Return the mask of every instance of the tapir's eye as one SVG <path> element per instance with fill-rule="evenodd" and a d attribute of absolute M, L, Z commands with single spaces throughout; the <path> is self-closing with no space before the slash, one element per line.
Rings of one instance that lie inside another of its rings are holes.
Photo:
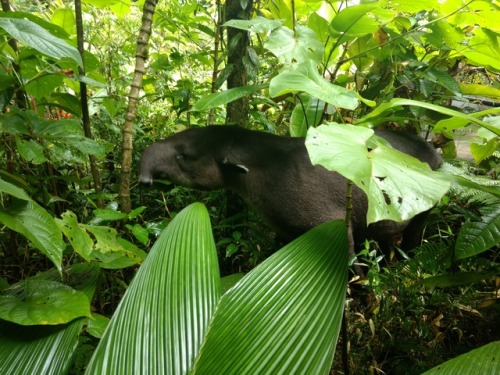
<path fill-rule="evenodd" d="M 189 169 L 189 157 L 184 153 L 177 153 L 176 157 L 175 155 L 176 161 L 177 163 L 180 168 L 185 171 Z"/>

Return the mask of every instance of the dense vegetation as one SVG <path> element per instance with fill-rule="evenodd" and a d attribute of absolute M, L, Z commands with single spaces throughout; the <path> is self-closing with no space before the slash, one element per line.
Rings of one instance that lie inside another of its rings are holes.
<path fill-rule="evenodd" d="M 185 258 L 207 265 L 209 271 L 198 270 L 209 293 L 185 297 L 205 303 L 202 313 L 209 317 L 218 305 L 214 323 L 200 357 L 196 357 L 196 371 L 210 374 L 210 355 L 228 364 L 239 356 L 216 351 L 209 341 L 225 342 L 224 325 L 238 329 L 238 321 L 256 300 L 267 302 L 261 319 L 278 319 L 282 309 L 296 315 L 277 333 L 255 321 L 255 334 L 277 344 L 272 349 L 291 358 L 318 356 L 316 369 L 329 369 L 331 350 L 337 339 L 344 297 L 343 257 L 336 253 L 325 265 L 321 258 L 336 241 L 339 250 L 347 247 L 340 226 L 322 227 L 282 250 L 280 240 L 234 195 L 223 191 L 201 192 L 165 184 L 161 191 L 141 188 L 136 182 L 138 158 L 147 145 L 185 128 L 213 123 L 232 124 L 283 135 L 306 136 L 315 130 L 328 142 L 352 142 L 344 126 L 396 128 L 425 136 L 441 149 L 446 162 L 440 175 L 431 175 L 444 192 L 425 184 L 418 185 L 425 201 L 433 206 L 422 245 L 408 253 L 383 254 L 369 241 L 353 261 L 361 265 L 366 275 L 350 279 L 345 307 L 346 329 L 339 342 L 331 372 L 347 372 L 341 348 L 349 348 L 347 363 L 353 373 L 419 374 L 461 354 L 500 340 L 499 289 L 500 196 L 498 186 L 500 130 L 500 57 L 497 3 L 489 1 L 463 1 L 375 2 L 282 1 L 154 1 L 46 1 L 1 0 L 0 31 L 0 353 L 0 373 L 19 367 L 35 373 L 83 373 L 95 351 L 89 372 L 101 373 L 107 344 L 119 354 L 133 352 L 141 329 L 122 330 L 140 320 L 137 302 L 157 289 L 173 298 L 151 295 L 150 306 L 159 306 L 166 315 L 183 302 L 175 286 L 170 289 L 162 274 L 183 275 Z M 284 335 L 301 328 L 302 301 L 320 322 L 305 334 L 298 351 L 288 355 Z M 256 354 L 230 366 L 261 366 L 268 370 L 264 348 L 275 358 L 282 358 L 263 344 L 261 353 L 250 341 L 242 352 Z M 290 291 L 273 290 L 272 276 L 294 266 L 299 272 Z M 240 287 L 223 296 L 218 271 L 225 291 L 252 270 Z M 483 350 L 471 363 L 479 367 L 491 353 Z M 275 294 L 266 297 L 255 291 L 265 283 Z M 393 173 L 404 194 L 408 177 Z M 99 341 L 115 310 L 117 315 L 96 352 Z M 187 372 L 193 364 L 181 361 L 175 373 Z M 199 228 L 199 236 L 191 237 L 186 220 Z M 331 128 L 341 129 L 334 139 L 327 138 Z M 170 249 L 173 258 L 162 258 L 161 249 Z M 179 242 L 170 242 L 168 234 L 177 231 Z M 207 211 L 197 205 L 182 211 L 193 202 L 203 202 Z M 193 246 L 209 249 L 200 254 L 191 251 Z M 412 214 L 426 209 L 414 206 Z M 289 254 L 299 254 L 293 264 Z M 136 357 L 127 355 L 131 367 Z"/>

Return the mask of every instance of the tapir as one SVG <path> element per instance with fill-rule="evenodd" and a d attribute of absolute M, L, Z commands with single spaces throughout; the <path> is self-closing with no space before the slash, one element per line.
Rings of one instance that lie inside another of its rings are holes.
<path fill-rule="evenodd" d="M 326 221 L 345 218 L 347 180 L 338 173 L 330 171 L 319 165 L 312 165 L 305 146 L 305 138 L 279 136 L 264 132 L 244 129 L 236 126 L 211 125 L 199 128 L 190 128 L 149 146 L 142 155 L 140 162 L 139 182 L 151 185 L 154 178 L 161 178 L 186 187 L 203 190 L 230 189 L 240 196 L 285 240 L 291 240 L 317 225 Z M 349 236 L 351 245 L 362 243 L 366 239 L 374 239 L 386 250 L 396 236 L 402 235 L 402 249 L 411 249 L 419 243 L 426 214 L 420 214 L 411 220 L 403 222 L 383 221 L 367 225 L 366 219 L 367 207 L 367 198 L 361 190 L 353 185 L 352 209 Z M 395 148 L 429 164 L 432 169 L 438 169 L 442 159 L 434 148 L 421 138 L 400 132 L 379 130 L 376 134 L 384 138 Z"/>

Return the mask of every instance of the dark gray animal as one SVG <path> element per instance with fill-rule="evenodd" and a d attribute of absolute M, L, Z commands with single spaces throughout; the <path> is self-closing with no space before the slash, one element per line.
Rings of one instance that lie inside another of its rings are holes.
<path fill-rule="evenodd" d="M 154 178 L 163 178 L 187 187 L 204 190 L 227 188 L 238 194 L 263 217 L 279 235 L 288 240 L 295 238 L 313 227 L 328 220 L 345 218 L 346 194 L 347 181 L 344 177 L 321 166 L 312 166 L 306 149 L 304 138 L 282 137 L 263 132 L 247 130 L 234 126 L 209 126 L 202 128 L 191 128 L 149 146 L 141 157 L 139 181 L 146 184 L 152 184 Z M 421 214 L 410 221 L 401 223 L 386 220 L 366 226 L 367 199 L 360 189 L 353 187 L 353 203 L 350 238 L 351 242 L 360 243 L 369 238 L 377 240 L 382 247 L 387 247 L 396 235 L 403 234 L 402 248 L 409 249 L 419 243 L 426 213 Z M 435 150 L 421 138 L 398 132 L 381 131 L 376 133 L 388 141 L 395 148 L 428 163 L 435 170 L 442 160 Z"/>

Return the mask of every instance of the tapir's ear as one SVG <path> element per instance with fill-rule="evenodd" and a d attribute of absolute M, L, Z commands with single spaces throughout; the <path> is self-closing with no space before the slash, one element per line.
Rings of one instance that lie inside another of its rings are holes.
<path fill-rule="evenodd" d="M 249 168 L 245 166 L 245 165 L 230 161 L 226 156 L 222 161 L 222 164 L 225 166 L 235 169 L 237 172 L 242 173 L 247 173 L 249 172 Z"/>

